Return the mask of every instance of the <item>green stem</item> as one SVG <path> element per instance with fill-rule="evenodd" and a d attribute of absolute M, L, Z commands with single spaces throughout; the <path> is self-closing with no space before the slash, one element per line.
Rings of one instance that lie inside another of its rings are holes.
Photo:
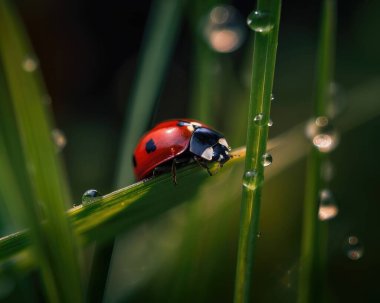
<path fill-rule="evenodd" d="M 132 94 L 126 114 L 127 119 L 125 120 L 119 162 L 119 170 L 117 178 L 117 187 L 121 187 L 133 182 L 132 156 L 134 148 L 139 138 L 150 126 L 152 114 L 162 86 L 165 72 L 169 63 L 179 29 L 179 23 L 181 19 L 184 0 L 170 0 L 164 1 L 156 0 L 152 5 L 151 14 L 146 26 L 148 30 L 143 40 L 142 51 L 139 61 L 139 65 L 135 83 L 132 90 Z"/>
<path fill-rule="evenodd" d="M 266 151 L 266 147 L 268 134 L 268 123 L 270 115 L 271 98 L 277 48 L 281 6 L 281 0 L 266 1 L 262 0 L 257 3 L 257 12 L 264 12 L 269 14 L 268 26 L 271 26 L 273 21 L 273 28 L 267 32 L 256 32 L 253 56 L 253 68 L 251 94 L 248 117 L 247 144 L 247 150 L 245 162 L 245 174 L 243 178 L 243 189 L 242 198 L 240 232 L 238 249 L 234 303 L 249 302 L 250 294 L 251 281 L 254 259 L 254 253 L 259 226 L 260 206 L 262 185 L 264 180 L 264 167 L 262 163 L 262 158 Z M 257 115 L 262 115 L 258 124 L 254 120 Z"/>
<path fill-rule="evenodd" d="M 320 170 L 321 172 L 321 163 L 326 155 L 323 154 L 313 147 L 308 156 L 305 195 L 305 202 L 303 220 L 303 231 L 301 249 L 298 298 L 298 303 L 309 302 L 319 302 L 323 296 L 323 284 L 326 261 L 327 228 L 326 223 L 319 222 L 318 217 L 318 198 L 321 187 Z M 327 116 L 327 107 L 330 100 L 329 92 L 333 74 L 335 46 L 334 42 L 335 38 L 335 0 L 325 0 L 323 4 L 317 64 L 316 91 L 313 116 Z"/>
<path fill-rule="evenodd" d="M 139 61 L 136 79 L 132 91 L 132 95 L 127 109 L 122 139 L 116 183 L 116 187 L 119 188 L 128 184 L 132 183 L 134 179 L 132 165 L 132 158 L 133 150 L 140 136 L 146 131 L 150 124 L 158 98 L 160 90 L 165 79 L 164 75 L 168 65 L 170 56 L 174 48 L 182 13 L 183 0 L 173 0 L 163 1 L 157 0 L 152 3 L 151 11 L 148 19 Z M 107 280 L 107 275 L 110 266 L 115 240 L 113 239 L 103 244 L 96 244 L 94 254 L 87 295 L 88 302 L 101 302 L 104 294 Z M 104 277 L 98 275 L 103 273 Z"/>

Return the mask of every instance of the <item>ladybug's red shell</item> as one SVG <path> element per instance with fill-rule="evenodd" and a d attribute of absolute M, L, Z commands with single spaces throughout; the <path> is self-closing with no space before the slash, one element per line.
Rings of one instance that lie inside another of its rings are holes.
<path fill-rule="evenodd" d="M 184 152 L 188 148 L 190 140 L 194 131 L 193 123 L 203 127 L 208 127 L 208 126 L 197 121 L 184 119 L 177 119 L 175 120 L 170 120 L 160 123 L 142 137 L 136 147 L 133 160 L 134 168 L 134 172 L 138 180 L 140 180 L 151 174 L 154 168 L 165 162 L 174 158 Z"/>

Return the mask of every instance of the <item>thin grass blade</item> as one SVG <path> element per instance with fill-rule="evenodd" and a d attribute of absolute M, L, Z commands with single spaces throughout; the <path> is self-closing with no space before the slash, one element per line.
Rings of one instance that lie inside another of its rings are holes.
<path fill-rule="evenodd" d="M 251 96 L 248 115 L 247 146 L 247 150 L 245 162 L 245 171 L 243 179 L 243 187 L 241 211 L 240 231 L 236 274 L 234 303 L 249 302 L 250 298 L 251 281 L 254 258 L 254 251 L 256 247 L 256 241 L 259 228 L 261 190 L 264 179 L 264 167 L 262 162 L 267 150 L 268 124 L 270 117 L 271 98 L 278 40 L 278 35 L 281 5 L 281 1 L 273 0 L 271 1 L 258 1 L 257 6 L 257 11 L 250 14 L 248 18 L 248 23 L 252 29 L 256 31 L 253 58 L 253 62 Z"/>
<path fill-rule="evenodd" d="M 70 200 L 66 181 L 63 175 L 51 133 L 51 121 L 48 110 L 42 102 L 46 96 L 38 70 L 38 63 L 34 56 L 21 24 L 12 6 L 5 1 L 0 1 L 0 55 L 2 70 L 7 86 L 8 98 L 1 100 L 1 107 L 9 113 L 7 124 L 3 124 L 1 129 L 5 138 L 13 142 L 4 148 L 17 175 L 18 190 L 21 195 L 22 205 L 18 206 L 17 211 L 23 213 L 22 218 L 26 220 L 30 228 L 35 251 L 35 257 L 40 267 L 48 298 L 52 302 L 82 302 L 82 295 L 80 273 L 78 259 L 78 253 L 65 212 L 65 204 Z M 6 201 L 9 205 L 18 201 Z M 47 224 L 41 225 L 42 220 Z M 14 152 L 17 146 L 19 150 Z"/>

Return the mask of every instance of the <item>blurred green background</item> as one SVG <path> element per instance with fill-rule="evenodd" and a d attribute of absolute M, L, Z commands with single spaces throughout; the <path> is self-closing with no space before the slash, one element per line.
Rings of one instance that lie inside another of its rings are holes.
<path fill-rule="evenodd" d="M 137 62 L 147 18 L 151 7 L 151 1 L 17 0 L 16 4 L 35 50 L 51 100 L 57 127 L 65 134 L 66 144 L 62 151 L 74 202 L 79 202 L 83 193 L 91 187 L 103 193 L 111 192 L 114 188 L 123 122 L 137 68 Z M 338 14 L 335 75 L 337 91 L 335 101 L 335 123 L 340 134 L 340 143 L 330 156 L 332 175 L 328 184 L 339 206 L 339 213 L 330 223 L 327 282 L 330 302 L 377 302 L 380 297 L 378 284 L 379 258 L 378 192 L 380 177 L 380 163 L 377 159 L 380 149 L 379 137 L 380 123 L 380 42 L 378 38 L 380 1 L 338 1 Z M 105 298 L 107 302 L 232 302 L 240 201 L 240 184 L 243 168 L 238 164 L 219 177 L 213 178 L 202 186 L 191 201 L 154 220 L 144 223 L 118 238 L 111 265 Z M 216 26 L 211 21 L 210 10 L 223 2 L 199 0 L 196 14 L 192 0 L 185 3 L 180 30 L 161 91 L 152 123 L 175 117 L 187 117 L 196 112 L 194 105 L 197 71 L 200 67 L 195 64 L 195 50 L 201 46 L 207 54 L 208 75 L 212 80 L 209 92 L 211 111 L 206 122 L 223 132 L 233 147 L 244 146 L 246 117 L 249 95 L 253 35 L 245 25 L 245 18 L 255 6 L 254 1 L 241 0 L 228 2 L 235 10 L 229 23 Z M 282 147 L 273 147 L 274 162 L 267 170 L 268 174 L 263 196 L 260 239 L 254 273 L 253 302 L 295 302 L 302 219 L 305 167 L 304 150 L 297 161 L 292 161 L 292 154 L 282 154 Z M 272 108 L 272 125 L 269 138 L 276 138 L 309 119 L 311 115 L 321 1 L 283 1 Z M 349 236 L 358 236 L 360 256 L 356 261 L 348 257 L 349 251 L 347 240 Z M 230 43 L 225 44 L 211 35 L 222 26 L 236 33 Z M 8 300 L 16 288 L 0 282 L 0 298 Z M 300 142 L 290 136 L 280 146 Z M 231 184 L 227 195 L 225 191 L 226 182 Z"/>

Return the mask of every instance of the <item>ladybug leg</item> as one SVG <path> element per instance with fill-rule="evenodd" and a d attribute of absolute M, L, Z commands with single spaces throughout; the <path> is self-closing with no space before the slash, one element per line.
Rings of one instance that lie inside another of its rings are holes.
<path fill-rule="evenodd" d="M 171 168 L 172 178 L 174 185 L 177 185 L 176 170 L 176 166 L 177 162 L 176 159 L 173 159 Z"/>
<path fill-rule="evenodd" d="M 204 169 L 206 169 L 209 175 L 212 176 L 212 174 L 206 163 L 205 163 L 201 161 L 200 161 L 198 157 L 194 157 L 194 160 Z"/>

